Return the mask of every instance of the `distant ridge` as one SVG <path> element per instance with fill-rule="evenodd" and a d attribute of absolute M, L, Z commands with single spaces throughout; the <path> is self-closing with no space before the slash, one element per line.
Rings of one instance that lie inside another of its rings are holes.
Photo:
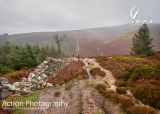
<path fill-rule="evenodd" d="M 67 36 L 64 42 L 63 48 L 63 52 L 67 54 L 68 55 L 73 55 L 75 52 L 76 43 L 77 41 L 75 40 L 79 39 L 79 51 L 81 56 L 91 56 L 106 55 L 111 56 L 109 55 L 129 54 L 131 45 L 131 39 L 134 34 L 135 34 L 139 27 L 139 26 L 131 24 L 124 24 L 126 25 L 122 25 L 110 27 L 104 27 L 88 29 L 81 30 L 61 31 L 59 32 Z M 49 45 L 55 45 L 54 42 L 53 36 L 56 32 L 33 32 L 31 33 L 14 34 L 10 35 L 6 34 L 0 35 L 0 44 L 1 46 L 4 42 L 8 41 L 14 44 L 23 45 L 27 43 L 27 44 L 44 46 Z M 149 27 L 151 31 L 151 35 L 154 39 L 153 43 L 156 50 L 160 50 L 160 24 L 150 24 Z"/>

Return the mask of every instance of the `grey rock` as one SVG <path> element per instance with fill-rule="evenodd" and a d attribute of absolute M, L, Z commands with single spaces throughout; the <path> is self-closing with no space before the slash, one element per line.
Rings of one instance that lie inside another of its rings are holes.
<path fill-rule="evenodd" d="M 50 83 L 47 83 L 47 87 L 52 87 L 54 86 Z"/>
<path fill-rule="evenodd" d="M 28 81 L 27 78 L 23 77 L 22 80 L 22 82 L 27 82 Z"/>
<path fill-rule="evenodd" d="M 11 91 L 8 89 L 3 89 L 1 95 L 0 93 L 0 98 L 3 99 L 11 95 L 12 93 L 13 95 L 13 91 Z"/>
<path fill-rule="evenodd" d="M 32 91 L 28 88 L 26 86 L 23 90 L 24 92 L 29 93 Z"/>
<path fill-rule="evenodd" d="M 39 76 L 36 78 L 39 80 L 43 79 Z"/>
<path fill-rule="evenodd" d="M 12 85 L 15 87 L 19 88 L 20 86 L 20 82 L 16 82 Z"/>
<path fill-rule="evenodd" d="M 51 75 L 55 77 L 58 70 L 62 69 L 71 61 L 68 59 L 56 59 L 48 57 L 45 61 L 38 66 L 37 67 L 33 72 L 29 74 L 28 78 L 23 78 L 21 82 L 15 82 L 13 85 L 9 84 L 8 80 L 5 78 L 0 78 L 0 98 L 4 98 L 13 93 L 13 92 L 19 94 L 25 94 L 37 89 L 42 89 L 46 87 L 50 87 L 54 86 L 50 83 L 46 83 L 47 81 L 47 77 Z"/>
<path fill-rule="evenodd" d="M 30 77 L 34 78 L 35 76 L 35 74 L 34 73 L 30 73 L 28 77 Z"/>
<path fill-rule="evenodd" d="M 0 85 L 2 85 L 2 83 L 8 83 L 8 79 L 3 77 L 1 77 L 0 80 Z"/>
<path fill-rule="evenodd" d="M 47 83 L 45 82 L 41 85 L 44 87 L 48 86 L 47 85 Z"/>
<path fill-rule="evenodd" d="M 8 83 L 8 84 L 3 83 L 5 84 L 3 84 L 2 82 L 3 88 L 5 88 L 11 90 L 15 90 L 16 89 L 15 86 L 12 85 Z"/>

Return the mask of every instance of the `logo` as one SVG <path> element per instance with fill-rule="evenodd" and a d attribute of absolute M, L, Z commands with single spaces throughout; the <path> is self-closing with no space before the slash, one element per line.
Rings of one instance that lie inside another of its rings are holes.
<path fill-rule="evenodd" d="M 138 15 L 140 15 L 141 9 L 139 9 L 136 7 L 135 7 L 131 9 L 130 14 L 131 19 L 131 23 L 136 24 L 144 24 L 144 23 L 148 24 L 153 23 L 152 19 L 148 20 L 149 19 L 137 19 Z"/>
<path fill-rule="evenodd" d="M 130 15 L 132 20 L 135 20 L 140 11 L 140 9 L 139 9 L 136 11 L 137 7 L 135 7 L 131 9 Z M 134 12 L 135 10 L 136 12 Z"/>

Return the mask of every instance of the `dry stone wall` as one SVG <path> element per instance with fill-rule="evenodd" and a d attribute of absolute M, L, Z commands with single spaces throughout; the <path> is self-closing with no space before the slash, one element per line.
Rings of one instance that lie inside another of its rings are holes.
<path fill-rule="evenodd" d="M 23 78 L 21 82 L 15 82 L 13 85 L 9 83 L 7 79 L 2 77 L 0 79 L 0 99 L 5 98 L 10 95 L 14 93 L 22 94 L 24 93 L 28 93 L 34 90 L 39 89 L 44 89 L 42 88 L 53 86 L 52 84 L 48 83 L 47 82 L 47 77 L 51 75 L 52 73 L 52 76 L 56 76 L 57 71 L 64 68 L 67 64 L 69 64 L 72 59 L 66 58 L 68 59 L 56 59 L 48 57 L 45 61 L 38 66 L 37 67 L 33 72 L 29 74 L 28 78 Z"/>

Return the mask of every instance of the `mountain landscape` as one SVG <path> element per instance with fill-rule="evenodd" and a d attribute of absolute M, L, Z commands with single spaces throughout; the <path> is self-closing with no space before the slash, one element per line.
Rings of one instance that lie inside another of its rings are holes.
<path fill-rule="evenodd" d="M 63 42 L 62 49 L 65 54 L 71 56 L 76 54 L 77 48 L 77 44 L 79 48 L 78 51 L 79 55 L 83 57 L 89 57 L 93 56 L 102 55 L 110 56 L 115 55 L 130 54 L 130 51 L 132 38 L 137 31 L 138 31 L 139 25 L 130 24 L 126 24 L 126 25 L 115 26 L 111 27 L 107 27 L 88 29 L 82 30 L 62 31 L 57 33 L 64 34 L 65 34 L 66 38 Z M 49 45 L 53 45 L 55 46 L 54 38 L 53 37 L 55 33 L 56 32 L 37 32 L 33 33 L 15 34 L 7 35 L 9 34 L 4 34 L 0 36 L 0 44 L 2 44 L 7 41 L 14 44 L 22 45 L 27 44 L 44 46 Z M 153 41 L 154 49 L 158 51 L 159 49 L 160 51 L 160 24 L 151 24 L 149 25 L 151 36 L 154 40 Z"/>
<path fill-rule="evenodd" d="M 159 0 L 0 0 L 0 114 L 160 114 L 160 13 Z"/>
<path fill-rule="evenodd" d="M 0 36 L 0 114 L 77 114 L 160 114 L 160 24 L 153 24 L 149 25 L 150 33 L 146 24 L 143 24 L 141 27 L 137 25 L 130 25 L 125 25 L 110 27 L 95 28 L 91 29 L 54 32 L 41 32 L 17 34 L 4 34 Z M 153 43 L 149 36 L 150 34 L 153 39 Z M 132 50 L 135 53 L 131 53 L 131 46 Z"/>

